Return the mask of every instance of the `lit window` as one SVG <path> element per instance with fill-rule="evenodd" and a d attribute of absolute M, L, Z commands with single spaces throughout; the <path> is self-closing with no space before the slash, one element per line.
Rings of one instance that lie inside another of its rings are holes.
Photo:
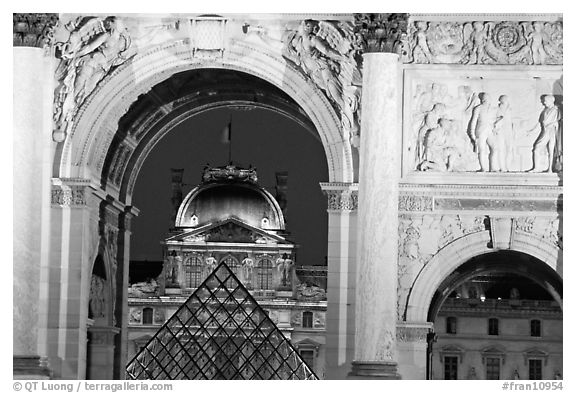
<path fill-rule="evenodd" d="M 488 321 L 488 334 L 491 335 L 499 335 L 499 320 L 496 318 L 490 318 Z"/>
<path fill-rule="evenodd" d="M 529 359 L 529 379 L 532 380 L 541 380 L 542 378 L 542 360 L 540 359 Z"/>
<path fill-rule="evenodd" d="M 272 283 L 272 271 L 273 267 L 271 261 L 267 259 L 260 261 L 260 264 L 258 272 L 258 284 L 259 288 L 263 290 L 267 290 L 271 289 Z"/>
<path fill-rule="evenodd" d="M 312 328 L 313 326 L 313 313 L 309 311 L 304 311 L 303 314 L 302 326 L 305 328 Z"/>
<path fill-rule="evenodd" d="M 456 356 L 445 356 L 444 359 L 444 379 L 447 380 L 457 380 L 458 378 L 457 372 L 458 366 L 458 357 Z"/>
<path fill-rule="evenodd" d="M 533 337 L 541 337 L 542 334 L 541 329 L 541 321 L 539 320 L 531 320 L 530 323 L 530 335 Z"/>
<path fill-rule="evenodd" d="M 456 334 L 457 332 L 457 321 L 456 317 L 450 317 L 446 318 L 446 333 L 452 334 Z"/>
<path fill-rule="evenodd" d="M 148 307 L 143 309 L 143 324 L 149 325 L 153 323 L 153 309 Z"/>
<path fill-rule="evenodd" d="M 188 258 L 185 262 L 185 266 L 186 288 L 195 288 L 199 287 L 202 282 L 202 270 L 203 266 L 200 258 L 195 256 Z"/>
<path fill-rule="evenodd" d="M 496 380 L 500 379 L 500 358 L 488 357 L 486 359 L 486 379 L 491 380 Z"/>

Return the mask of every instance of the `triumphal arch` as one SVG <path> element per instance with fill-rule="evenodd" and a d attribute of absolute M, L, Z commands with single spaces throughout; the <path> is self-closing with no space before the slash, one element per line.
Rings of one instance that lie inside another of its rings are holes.
<path fill-rule="evenodd" d="M 140 211 L 131 203 L 135 181 L 146 157 L 159 140 L 186 119 L 213 108 L 228 106 L 262 107 L 287 116 L 318 137 L 324 148 L 329 176 L 319 185 L 328 199 L 328 251 L 327 378 L 426 378 L 428 349 L 437 309 L 460 278 L 491 265 L 468 266 L 475 256 L 507 251 L 517 272 L 539 282 L 562 304 L 562 189 L 563 27 L 562 14 L 489 14 L 294 14 L 278 15 L 14 14 L 14 376 L 22 378 L 123 378 L 126 363 L 128 262 L 130 258 L 131 223 Z"/>

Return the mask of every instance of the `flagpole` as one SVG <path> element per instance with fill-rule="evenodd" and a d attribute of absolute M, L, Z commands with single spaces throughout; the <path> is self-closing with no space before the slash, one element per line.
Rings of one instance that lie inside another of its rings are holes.
<path fill-rule="evenodd" d="M 229 164 L 232 165 L 232 114 L 230 115 L 229 130 Z"/>

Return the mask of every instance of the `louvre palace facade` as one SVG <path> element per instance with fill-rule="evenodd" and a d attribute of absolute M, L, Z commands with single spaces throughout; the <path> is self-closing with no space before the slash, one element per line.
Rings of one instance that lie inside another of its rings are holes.
<path fill-rule="evenodd" d="M 256 108 L 280 114 L 316 137 L 322 146 L 328 172 L 318 186 L 325 196 L 327 242 L 324 337 L 309 340 L 322 343 L 323 373 L 325 379 L 562 378 L 562 365 L 563 238 L 563 14 L 190 14 L 13 14 L 13 160 L 14 170 L 13 353 L 15 378 L 123 379 L 135 350 L 131 326 L 138 318 L 129 288 L 132 228 L 141 212 L 133 202 L 136 179 L 155 146 L 182 122 L 218 108 Z M 163 291 L 185 297 L 197 283 L 184 284 L 186 279 L 198 279 L 193 266 L 209 266 L 215 261 L 239 279 L 234 284 L 258 311 L 274 299 L 254 296 L 259 284 L 274 283 L 274 295 L 299 301 L 287 281 L 297 275 L 299 264 L 289 265 L 294 244 L 283 238 L 276 202 L 270 198 L 270 209 L 248 217 L 217 217 L 212 222 L 224 225 L 212 240 L 214 249 L 200 247 L 211 227 L 197 211 L 183 208 L 175 223 L 183 231 L 164 238 Z M 286 329 L 287 313 L 259 313 L 288 354 L 297 350 Z M 252 248 L 241 242 L 224 245 L 226 231 L 251 234 Z M 268 246 L 274 274 L 258 276 L 258 262 Z M 255 262 L 250 276 L 244 268 L 243 259 Z"/>

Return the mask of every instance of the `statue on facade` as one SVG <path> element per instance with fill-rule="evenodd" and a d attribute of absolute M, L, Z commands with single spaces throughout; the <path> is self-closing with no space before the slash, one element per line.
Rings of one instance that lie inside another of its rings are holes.
<path fill-rule="evenodd" d="M 217 259 L 211 255 L 205 259 L 205 264 L 206 264 L 208 269 L 208 273 L 210 273 L 215 270 L 215 269 L 217 265 Z"/>
<path fill-rule="evenodd" d="M 546 95 L 543 99 L 544 108 L 541 113 L 539 119 L 540 133 L 534 144 L 533 153 L 533 166 L 530 172 L 552 172 L 553 168 L 555 153 L 559 156 L 561 155 L 561 146 L 557 146 L 558 131 L 561 118 L 561 114 L 559 108 L 555 104 L 555 97 L 552 95 Z"/>
<path fill-rule="evenodd" d="M 101 277 L 93 273 L 91 279 L 90 291 L 89 304 L 93 320 L 94 319 L 105 316 L 105 296 L 104 292 L 105 288 L 105 280 Z"/>
<path fill-rule="evenodd" d="M 254 264 L 254 260 L 247 255 L 241 262 L 243 274 L 244 282 L 245 285 L 250 288 L 252 285 L 252 279 Z"/>
<path fill-rule="evenodd" d="M 68 41 L 63 43 L 58 43 L 54 46 L 59 50 L 61 61 L 56 71 L 56 78 L 60 82 L 55 92 L 55 108 L 54 119 L 57 137 L 63 139 L 65 130 L 69 125 L 75 113 L 98 84 L 115 67 L 124 63 L 131 57 L 128 52 L 131 42 L 127 29 L 117 17 L 80 17 L 65 26 L 71 32 Z"/>
<path fill-rule="evenodd" d="M 490 170 L 489 163 L 489 158 L 490 152 L 488 144 L 488 139 L 492 134 L 496 120 L 496 108 L 490 103 L 491 96 L 485 92 L 480 94 L 480 99 L 481 103 L 475 107 L 472 112 L 472 118 L 470 124 L 470 134 L 473 138 L 475 151 L 478 155 L 482 173 Z"/>
<path fill-rule="evenodd" d="M 276 260 L 276 265 L 278 270 L 281 274 L 281 280 L 282 286 L 289 286 L 291 283 L 291 279 L 290 275 L 293 264 L 294 264 L 287 254 L 284 254 Z"/>
<path fill-rule="evenodd" d="M 289 31 L 284 40 L 283 56 L 298 66 L 319 88 L 323 90 L 328 98 L 340 111 L 343 130 L 348 133 L 350 138 L 357 136 L 359 129 L 359 105 L 361 77 L 354 56 L 352 27 L 341 24 L 337 26 L 328 21 L 317 21 L 308 19 L 302 22 L 297 31 Z"/>
<path fill-rule="evenodd" d="M 157 294 L 158 284 L 156 280 L 152 278 L 144 282 L 140 282 L 132 284 L 128 288 L 128 293 L 133 296 L 140 297 L 145 296 L 149 296 Z"/>

